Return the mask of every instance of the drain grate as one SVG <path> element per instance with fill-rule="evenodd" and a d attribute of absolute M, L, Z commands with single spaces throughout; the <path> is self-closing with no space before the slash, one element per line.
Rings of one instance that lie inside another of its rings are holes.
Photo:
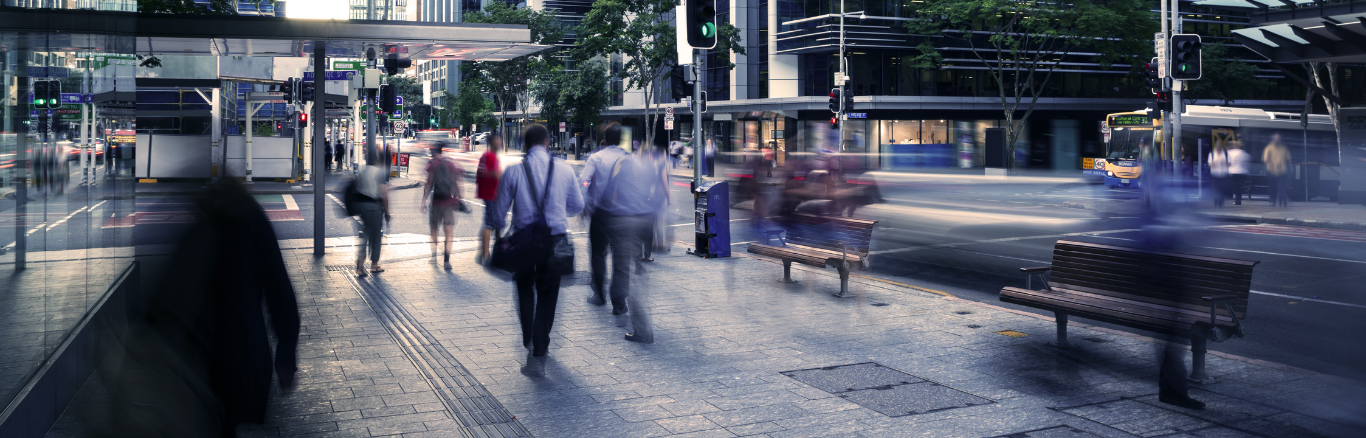
<path fill-rule="evenodd" d="M 956 311 L 955 314 L 962 315 L 966 315 L 971 314 L 974 312 L 968 311 Z"/>
<path fill-rule="evenodd" d="M 899 417 L 991 403 L 992 401 L 916 376 L 872 362 L 781 372 L 784 375 L 890 417 Z"/>
<path fill-rule="evenodd" d="M 1057 426 L 1048 428 L 991 437 L 992 438 L 1098 438 L 1098 436 L 1069 426 Z"/>
<path fill-rule="evenodd" d="M 325 266 L 327 272 L 328 271 L 344 271 L 351 267 L 349 267 L 345 265 L 327 265 L 329 266 Z"/>
<path fill-rule="evenodd" d="M 433 336 L 386 290 L 377 283 L 378 279 L 361 280 L 351 275 L 346 275 L 353 288 L 376 314 L 408 358 L 417 368 L 445 405 L 449 415 L 462 425 L 465 436 L 481 438 L 486 437 L 527 437 L 532 436 L 525 428 L 462 364 Z"/>

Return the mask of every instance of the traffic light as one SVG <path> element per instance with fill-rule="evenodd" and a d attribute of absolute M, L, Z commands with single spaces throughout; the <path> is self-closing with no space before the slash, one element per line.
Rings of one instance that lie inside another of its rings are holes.
<path fill-rule="evenodd" d="M 1172 68 L 1170 74 L 1173 79 L 1184 80 L 1196 80 L 1201 78 L 1201 39 L 1199 35 L 1191 34 L 1178 34 L 1171 37 Z"/>
<path fill-rule="evenodd" d="M 315 86 L 316 82 L 301 81 L 299 84 L 300 88 L 299 97 L 301 102 L 311 102 L 315 100 Z"/>
<path fill-rule="evenodd" d="M 60 82 L 48 80 L 39 80 L 34 82 L 34 94 L 33 107 L 36 109 L 53 109 L 60 108 L 61 104 L 61 89 Z"/>
<path fill-rule="evenodd" d="M 394 113 L 396 109 L 396 88 L 394 84 L 383 84 L 380 88 L 380 101 L 379 105 L 382 112 L 390 114 Z"/>
<path fill-rule="evenodd" d="M 299 118 L 298 127 L 301 129 L 307 127 L 308 123 L 308 114 L 305 112 L 299 112 Z"/>
<path fill-rule="evenodd" d="M 1156 99 L 1158 110 L 1166 112 L 1171 112 L 1173 107 L 1171 99 L 1171 94 L 1165 91 L 1161 91 L 1156 94 Z"/>
<path fill-rule="evenodd" d="M 294 83 L 295 85 L 294 78 L 289 78 L 279 86 L 280 91 L 284 92 L 283 99 L 287 103 L 295 103 Z"/>
<path fill-rule="evenodd" d="M 853 93 L 851 89 L 847 92 L 843 93 L 843 103 L 842 112 L 847 113 L 853 110 L 853 104 L 854 106 L 853 97 Z"/>
<path fill-rule="evenodd" d="M 715 0 L 684 0 L 686 6 L 684 11 L 687 15 L 683 21 L 686 27 L 686 39 L 688 46 L 697 49 L 712 49 L 716 46 L 718 29 L 716 18 Z"/>
<path fill-rule="evenodd" d="M 401 70 L 409 68 L 412 62 L 411 59 L 399 59 L 397 53 L 392 53 L 384 59 L 383 66 L 385 69 L 387 74 L 391 76 L 396 75 Z"/>
<path fill-rule="evenodd" d="M 839 129 L 839 117 L 837 113 L 836 115 L 832 116 L 830 120 L 831 125 L 831 129 L 835 129 L 835 130 Z"/>
<path fill-rule="evenodd" d="M 685 66 L 678 65 L 672 68 L 670 76 L 672 98 L 676 101 L 681 101 L 690 94 L 687 86 L 685 74 Z"/>
<path fill-rule="evenodd" d="M 829 110 L 832 112 L 837 114 L 841 112 L 841 106 L 842 102 L 841 91 L 839 88 L 834 88 L 830 90 L 829 99 Z"/>
<path fill-rule="evenodd" d="M 1163 79 L 1159 76 L 1158 59 L 1153 57 L 1151 62 L 1146 64 L 1145 65 L 1146 74 L 1150 90 L 1154 93 L 1158 93 L 1164 88 Z"/>

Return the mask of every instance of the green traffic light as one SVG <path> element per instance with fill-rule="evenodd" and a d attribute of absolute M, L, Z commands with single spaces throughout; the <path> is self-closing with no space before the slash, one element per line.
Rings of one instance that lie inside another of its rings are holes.
<path fill-rule="evenodd" d="M 35 99 L 34 102 L 35 105 L 43 105 L 45 104 L 45 100 L 43 99 Z"/>
<path fill-rule="evenodd" d="M 703 37 L 708 38 L 713 38 L 716 34 L 716 27 L 714 23 L 710 22 L 705 22 L 701 27 L 701 32 Z"/>

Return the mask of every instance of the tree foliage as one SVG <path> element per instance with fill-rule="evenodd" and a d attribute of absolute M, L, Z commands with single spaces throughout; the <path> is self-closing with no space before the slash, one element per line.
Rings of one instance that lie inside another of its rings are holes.
<path fill-rule="evenodd" d="M 554 49 L 504 61 L 492 62 L 462 62 L 463 76 L 459 93 L 464 94 L 466 89 L 464 84 L 468 82 L 475 83 L 479 92 L 488 93 L 496 98 L 501 120 L 505 120 L 508 109 L 514 106 L 525 114 L 531 103 L 531 81 L 547 74 L 560 62 L 554 58 Z M 551 10 L 537 10 L 529 8 L 515 8 L 503 2 L 490 2 L 482 10 L 464 14 L 464 21 L 468 23 L 503 24 L 515 24 L 526 25 L 530 31 L 532 44 L 553 45 L 562 41 L 567 31 Z"/>
<path fill-rule="evenodd" d="M 1116 63 L 1130 63 L 1150 58 L 1153 51 L 1151 39 L 1159 27 L 1151 11 L 1151 3 L 1145 0 L 925 0 L 911 3 L 913 12 L 905 26 L 921 54 L 915 59 L 917 68 L 939 68 L 946 58 L 938 47 L 966 48 L 976 60 L 963 63 L 986 67 L 998 91 L 1006 123 L 1009 159 L 1013 168 L 1015 145 L 1041 94 L 1048 88 L 1053 76 L 1064 64 L 1085 56 L 1106 70 Z"/>
<path fill-rule="evenodd" d="M 1203 99 L 1212 99 L 1228 105 L 1239 99 L 1253 98 L 1273 85 L 1270 80 L 1256 78 L 1258 68 L 1239 59 L 1228 57 L 1227 48 L 1221 41 L 1203 45 L 1201 64 L 1202 78 L 1195 81 L 1186 81 L 1187 88 L 1182 92 L 1182 98 L 1191 104 Z"/>
<path fill-rule="evenodd" d="M 627 88 L 643 90 L 648 121 L 645 132 L 647 145 L 653 143 L 655 123 L 659 110 L 654 101 L 661 90 L 662 77 L 675 65 L 693 61 L 677 59 L 676 41 L 677 37 L 673 20 L 678 0 L 597 0 L 576 31 L 577 38 L 573 55 L 575 59 L 582 61 L 620 56 L 620 68 L 613 69 L 612 76 L 621 80 Z M 721 23 L 718 27 L 718 41 L 717 50 L 723 53 L 745 53 L 739 31 L 730 23 Z M 728 56 L 721 56 L 727 63 L 726 68 L 734 68 Z"/>
<path fill-rule="evenodd" d="M 497 121 L 493 116 L 493 101 L 479 91 L 476 84 L 469 82 L 461 82 L 457 94 L 453 96 L 448 92 L 443 92 L 443 99 L 448 105 L 439 112 L 439 124 L 444 128 L 451 128 L 473 124 L 488 127 L 497 125 Z"/>
<path fill-rule="evenodd" d="M 386 80 L 388 84 L 394 85 L 396 89 L 397 95 L 402 97 L 404 102 L 405 108 L 410 108 L 416 104 L 420 104 L 423 100 L 421 83 L 417 81 L 415 77 L 403 75 L 397 75 L 393 76 L 388 76 Z"/>
<path fill-rule="evenodd" d="M 602 61 L 591 60 L 579 63 L 577 70 L 556 69 L 550 74 L 534 82 L 532 92 L 535 100 L 540 103 L 540 115 L 552 124 L 558 121 L 569 121 L 587 124 L 596 122 L 602 112 L 610 106 L 610 95 L 607 91 L 609 86 L 607 68 Z"/>

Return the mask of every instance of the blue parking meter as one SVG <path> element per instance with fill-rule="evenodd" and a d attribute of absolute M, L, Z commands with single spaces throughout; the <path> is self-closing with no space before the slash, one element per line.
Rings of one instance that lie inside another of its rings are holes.
<path fill-rule="evenodd" d="M 688 253 L 706 258 L 727 257 L 731 256 L 729 225 L 729 190 L 727 181 L 709 181 L 693 188 L 695 203 L 695 249 Z"/>

